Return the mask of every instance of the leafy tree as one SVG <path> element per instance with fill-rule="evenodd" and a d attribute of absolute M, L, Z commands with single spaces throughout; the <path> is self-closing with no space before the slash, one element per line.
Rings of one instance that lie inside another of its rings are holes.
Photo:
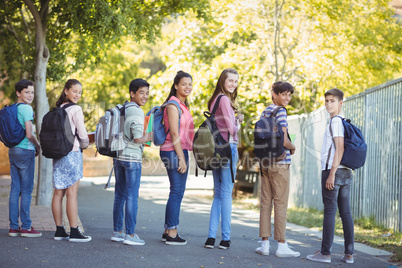
<path fill-rule="evenodd" d="M 241 111 L 245 114 L 246 124 L 242 131 L 242 150 L 251 150 L 253 125 L 264 108 L 271 102 L 270 85 L 275 81 L 280 79 L 289 81 L 297 87 L 288 111 L 292 114 L 312 111 L 323 104 L 323 93 L 330 88 L 339 87 L 349 96 L 394 78 L 401 72 L 402 50 L 402 27 L 392 18 L 393 12 L 387 1 L 381 0 L 372 1 L 344 0 L 276 0 L 242 1 L 238 0 L 210 1 L 212 19 L 208 24 L 199 20 L 190 14 L 178 17 L 173 25 L 167 26 L 162 40 L 166 42 L 161 54 L 167 67 L 165 72 L 161 72 L 152 77 L 153 85 L 159 88 L 168 88 L 172 82 L 175 72 L 182 69 L 192 74 L 194 79 L 194 88 L 191 98 L 191 109 L 196 118 L 196 126 L 202 121 L 202 111 L 207 109 L 206 102 L 210 98 L 220 73 L 224 68 L 233 67 L 239 71 L 240 77 L 238 103 Z M 158 92 L 154 98 L 161 101 L 165 95 Z"/>
<path fill-rule="evenodd" d="M 4 88 L 7 93 L 11 92 L 12 84 L 21 78 L 29 78 L 35 81 L 35 93 L 36 129 L 39 134 L 43 116 L 49 109 L 48 99 L 46 93 L 46 81 L 60 81 L 70 72 L 84 67 L 91 63 L 96 64 L 104 61 L 107 49 L 113 44 L 119 42 L 123 36 L 131 36 L 135 41 L 146 40 L 151 41 L 160 35 L 161 25 L 168 16 L 172 15 L 176 16 L 187 10 L 193 10 L 198 18 L 207 18 L 208 3 L 204 0 L 168 1 L 159 0 L 153 1 L 127 0 L 23 0 L 1 0 L 0 5 L 0 35 L 2 36 L 1 53 L 2 64 L 0 66 L 3 76 L 6 80 Z M 51 197 L 51 161 L 41 156 L 39 160 L 40 165 L 39 172 L 38 205 L 50 205 Z"/>

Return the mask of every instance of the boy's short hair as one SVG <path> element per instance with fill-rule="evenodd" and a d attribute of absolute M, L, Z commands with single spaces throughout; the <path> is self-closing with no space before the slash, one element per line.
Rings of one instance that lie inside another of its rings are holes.
<path fill-rule="evenodd" d="M 131 81 L 129 87 L 129 92 L 133 92 L 135 93 L 142 87 L 148 87 L 151 85 L 148 82 L 143 79 L 135 79 Z"/>
<path fill-rule="evenodd" d="M 30 80 L 24 79 L 22 79 L 22 80 L 16 83 L 15 86 L 15 91 L 18 92 L 22 92 L 23 89 L 24 91 L 24 89 L 29 87 L 30 86 L 34 86 L 34 82 Z"/>
<path fill-rule="evenodd" d="M 344 96 L 344 95 L 343 91 L 337 88 L 332 88 L 334 89 L 331 89 L 325 92 L 324 96 L 326 97 L 330 95 L 335 96 L 340 101 L 342 101 Z"/>
<path fill-rule="evenodd" d="M 272 90 L 275 94 L 279 94 L 285 92 L 290 92 L 292 95 L 294 92 L 294 88 L 290 83 L 281 81 L 276 81 L 272 86 Z"/>

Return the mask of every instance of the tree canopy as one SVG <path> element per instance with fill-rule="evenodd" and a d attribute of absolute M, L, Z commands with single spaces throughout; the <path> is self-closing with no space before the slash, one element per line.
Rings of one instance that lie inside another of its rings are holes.
<path fill-rule="evenodd" d="M 0 71 L 4 83 L 3 87 L 7 95 L 11 94 L 14 83 L 22 78 L 27 78 L 35 81 L 35 97 L 36 125 L 37 133 L 40 132 L 42 118 L 49 109 L 48 98 L 46 88 L 47 82 L 55 81 L 59 83 L 74 71 L 90 66 L 94 67 L 101 62 L 107 61 L 106 57 L 111 45 L 121 42 L 122 37 L 129 36 L 137 41 L 143 40 L 152 41 L 159 35 L 162 24 L 168 16 L 178 16 L 188 10 L 192 10 L 198 18 L 207 18 L 208 0 L 165 1 L 161 0 L 151 1 L 129 0 L 22 0 L 9 1 L 2 0 L 0 4 L 0 33 L 2 40 L 0 47 Z M 39 162 L 39 174 L 38 201 L 39 205 L 50 205 L 51 195 L 51 161 L 40 155 Z"/>

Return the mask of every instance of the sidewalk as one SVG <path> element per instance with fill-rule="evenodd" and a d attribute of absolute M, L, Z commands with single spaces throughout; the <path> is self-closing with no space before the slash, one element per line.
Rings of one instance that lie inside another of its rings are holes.
<path fill-rule="evenodd" d="M 113 266 L 158 267 L 309 267 L 332 267 L 349 266 L 340 261 L 343 251 L 342 238 L 336 238 L 333 248 L 333 256 L 331 265 L 306 261 L 305 256 L 319 249 L 321 233 L 304 227 L 288 224 L 287 240 L 294 250 L 301 252 L 301 258 L 279 258 L 275 256 L 276 242 L 271 238 L 271 250 L 269 256 L 262 256 L 254 252 L 259 240 L 258 233 L 259 213 L 255 211 L 233 209 L 232 218 L 232 245 L 229 250 L 207 249 L 202 247 L 207 237 L 209 214 L 212 198 L 212 177 L 190 177 L 181 210 L 179 234 L 188 240 L 188 245 L 180 247 L 164 245 L 160 240 L 163 231 L 164 211 L 169 191 L 169 185 L 167 176 L 142 177 L 136 233 L 147 242 L 145 246 L 127 246 L 109 241 L 112 231 L 113 188 L 104 191 L 103 187 L 108 178 L 104 177 L 82 179 L 79 191 L 79 214 L 87 235 L 91 235 L 94 240 L 88 243 L 72 243 L 52 240 L 53 232 L 49 227 L 43 226 L 43 238 L 15 238 L 7 236 L 8 227 L 0 227 L 0 261 L 2 267 L 51 267 L 68 265 L 74 267 L 109 267 Z M 360 267 L 392 267 L 387 261 L 389 253 L 356 243 L 356 262 L 351 266 Z M 53 221 L 50 208 L 32 207 L 31 216 L 43 209 L 46 213 L 42 214 L 42 221 L 49 220 Z M 6 205 L 0 204 L 0 217 L 8 223 L 8 208 L 5 217 L 4 215 Z M 217 244 L 221 238 L 220 231 L 217 232 Z"/>

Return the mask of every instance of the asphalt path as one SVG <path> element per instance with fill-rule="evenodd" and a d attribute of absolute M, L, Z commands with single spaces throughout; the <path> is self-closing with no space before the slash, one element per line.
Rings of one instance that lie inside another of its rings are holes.
<path fill-rule="evenodd" d="M 54 232 L 44 232 L 42 238 L 8 237 L 6 229 L 0 229 L 0 267 L 134 267 L 293 267 L 391 267 L 387 256 L 375 256 L 359 251 L 355 253 L 355 264 L 345 264 L 340 260 L 343 250 L 342 245 L 334 244 L 331 264 L 314 263 L 305 259 L 306 255 L 311 254 L 320 248 L 320 239 L 302 232 L 287 231 L 287 237 L 289 244 L 293 246 L 293 250 L 301 252 L 301 258 L 279 258 L 274 255 L 278 244 L 271 238 L 271 250 L 269 256 L 263 256 L 255 253 L 255 248 L 259 246 L 258 227 L 258 213 L 252 211 L 233 209 L 232 220 L 231 247 L 227 250 L 218 249 L 217 245 L 221 239 L 220 230 L 218 232 L 216 247 L 212 249 L 206 249 L 202 246 L 207 238 L 210 206 L 213 199 L 204 197 L 211 194 L 211 191 L 188 190 L 185 194 L 180 217 L 179 232 L 180 236 L 188 240 L 188 244 L 184 246 L 175 246 L 165 245 L 161 240 L 163 229 L 165 207 L 168 195 L 168 189 L 165 184 L 157 184 L 151 181 L 143 181 L 141 187 L 136 232 L 145 242 L 145 246 L 128 246 L 121 243 L 109 241 L 112 234 L 112 211 L 114 194 L 112 189 L 104 190 L 102 185 L 84 184 L 79 188 L 79 213 L 81 221 L 85 229 L 85 234 L 92 236 L 92 241 L 87 243 L 75 243 L 64 241 L 53 241 Z"/>

